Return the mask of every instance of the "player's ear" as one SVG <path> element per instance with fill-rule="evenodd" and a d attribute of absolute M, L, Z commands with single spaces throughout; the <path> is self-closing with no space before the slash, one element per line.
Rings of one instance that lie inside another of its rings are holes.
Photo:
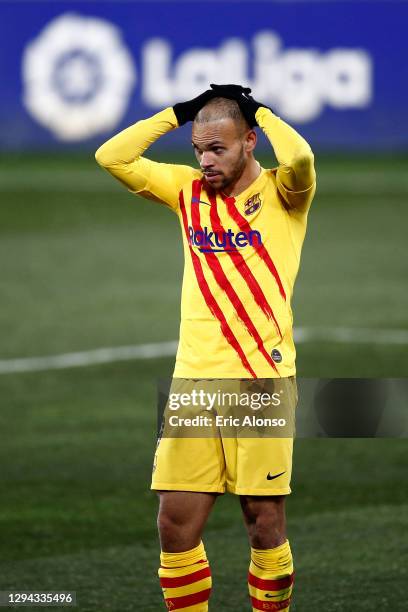
<path fill-rule="evenodd" d="M 245 142 L 244 144 L 246 152 L 248 153 L 252 152 L 255 148 L 257 143 L 257 135 L 255 131 L 256 130 L 251 129 L 246 133 L 245 138 Z"/>

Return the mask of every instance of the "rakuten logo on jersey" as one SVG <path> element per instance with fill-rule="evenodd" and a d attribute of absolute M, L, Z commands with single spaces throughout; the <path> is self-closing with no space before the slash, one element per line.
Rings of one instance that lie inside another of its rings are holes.
<path fill-rule="evenodd" d="M 195 230 L 189 225 L 189 245 L 199 247 L 199 252 L 231 252 L 249 245 L 254 247 L 262 245 L 262 241 L 261 232 L 254 230 L 248 232 L 242 231 L 236 233 L 231 229 L 215 232 L 210 230 L 206 226 L 201 230 Z"/>

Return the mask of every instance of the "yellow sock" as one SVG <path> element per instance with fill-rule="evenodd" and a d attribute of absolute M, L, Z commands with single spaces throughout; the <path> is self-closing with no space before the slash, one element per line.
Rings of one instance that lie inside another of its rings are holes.
<path fill-rule="evenodd" d="M 285 543 L 275 548 L 263 550 L 251 548 L 251 560 L 248 577 L 248 585 L 252 606 L 253 612 L 261 611 L 289 611 L 294 576 L 293 569 L 293 561 L 290 546 L 288 540 Z"/>
<path fill-rule="evenodd" d="M 179 553 L 173 553 L 161 552 L 161 566 L 158 572 L 167 610 L 183 610 L 183 612 L 207 612 L 212 582 L 210 569 L 203 544 L 201 541 L 198 546 L 190 550 Z"/>

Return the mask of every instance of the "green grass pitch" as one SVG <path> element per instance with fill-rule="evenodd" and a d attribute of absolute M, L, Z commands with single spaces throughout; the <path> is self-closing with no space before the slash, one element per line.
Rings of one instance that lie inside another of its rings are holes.
<path fill-rule="evenodd" d="M 164 609 L 156 575 L 159 550 L 155 526 L 156 499 L 149 489 L 156 425 L 156 379 L 172 374 L 172 358 L 145 361 L 128 361 L 66 370 L 0 375 L 0 590 L 76 590 L 80 611 L 153 612 Z M 0 328 L 1 360 L 177 339 L 182 265 L 180 233 L 176 216 L 156 204 L 137 200 L 102 172 L 90 158 L 32 156 L 1 160 L 0 258 L 2 263 Z M 296 440 L 292 497 L 288 501 L 288 530 L 295 556 L 297 577 L 293 610 L 303 612 L 405 610 L 408 557 L 407 441 L 402 439 L 346 440 Z M 408 329 L 406 274 L 406 245 L 408 177 L 405 158 L 317 158 L 319 189 L 312 209 L 293 305 L 296 325 L 314 328 Z M 218 612 L 250 610 L 245 583 L 249 550 L 236 498 L 226 496 L 219 498 L 204 536 L 215 579 L 210 609 Z M 321 340 L 298 345 L 298 376 L 407 376 L 407 348 L 405 344 L 338 343 Z"/>

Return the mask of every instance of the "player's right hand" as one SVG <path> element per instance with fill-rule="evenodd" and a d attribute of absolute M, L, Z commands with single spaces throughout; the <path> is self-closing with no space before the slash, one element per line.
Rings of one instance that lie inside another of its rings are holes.
<path fill-rule="evenodd" d="M 216 96 L 213 90 L 207 90 L 195 98 L 191 100 L 184 102 L 178 103 L 173 106 L 173 110 L 176 116 L 179 126 L 183 125 L 189 121 L 193 121 L 196 115 L 201 109 L 208 101 Z"/>

